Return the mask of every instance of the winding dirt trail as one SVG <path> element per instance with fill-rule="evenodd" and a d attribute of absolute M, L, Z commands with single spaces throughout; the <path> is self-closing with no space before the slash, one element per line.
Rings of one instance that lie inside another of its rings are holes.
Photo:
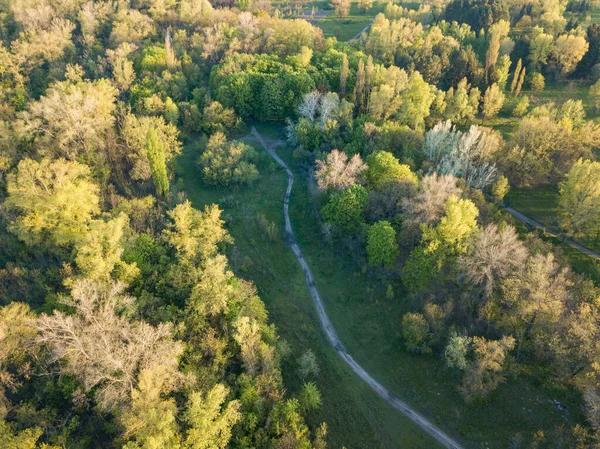
<path fill-rule="evenodd" d="M 279 145 L 279 141 L 272 145 L 267 145 L 259 132 L 252 126 L 251 133 L 278 164 L 284 168 L 288 176 L 288 184 L 284 199 L 284 204 L 283 208 L 287 241 L 300 265 L 304 273 L 307 286 L 317 310 L 318 317 L 322 327 L 326 334 L 328 339 L 339 355 L 356 374 L 393 407 L 409 418 L 443 446 L 448 449 L 463 449 L 463 447 L 440 429 L 434 425 L 405 402 L 394 396 L 380 383 L 371 376 L 362 366 L 357 363 L 344 347 L 325 311 L 322 299 L 317 289 L 313 275 L 298 246 L 293 232 L 289 215 L 289 206 L 294 178 L 293 173 L 282 159 L 276 153 L 273 147 Z"/>

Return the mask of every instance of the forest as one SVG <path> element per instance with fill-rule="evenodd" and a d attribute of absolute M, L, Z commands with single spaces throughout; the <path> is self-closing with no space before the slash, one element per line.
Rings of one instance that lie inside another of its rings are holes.
<path fill-rule="evenodd" d="M 296 0 L 0 0 L 0 446 L 12 449 L 104 448 L 143 449 L 510 448 L 519 449 L 600 448 L 600 3 L 596 0 Z M 387 393 L 378 391 L 367 379 L 375 379 Z M 393 396 L 415 413 L 393 404 Z"/>

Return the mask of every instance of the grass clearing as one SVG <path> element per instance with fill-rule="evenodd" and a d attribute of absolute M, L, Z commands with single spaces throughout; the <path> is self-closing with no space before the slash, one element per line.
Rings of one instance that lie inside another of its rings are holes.
<path fill-rule="evenodd" d="M 527 443 L 535 431 L 542 429 L 549 435 L 556 428 L 584 422 L 578 394 L 570 389 L 543 388 L 524 377 L 511 380 L 492 393 L 486 402 L 466 405 L 457 390 L 458 378 L 447 370 L 438 356 L 415 356 L 404 351 L 399 326 L 402 315 L 412 308 L 399 286 L 394 284 L 395 296 L 391 299 L 386 298 L 387 284 L 367 277 L 363 272 L 361 264 L 350 259 L 344 251 L 324 244 L 308 187 L 303 174 L 295 168 L 296 178 L 291 201 L 290 214 L 299 245 L 312 269 L 329 315 L 348 351 L 392 392 L 408 402 L 452 436 L 464 441 L 466 447 L 504 448 L 519 432 Z M 283 230 L 282 199 L 286 184 L 285 173 L 265 158 L 261 163 L 261 179 L 257 185 L 237 192 L 207 188 L 201 181 L 195 166 L 196 156 L 192 145 L 187 145 L 179 161 L 179 172 L 189 198 L 197 208 L 233 195 L 233 200 L 224 201 L 227 226 L 237 243 L 229 252 L 231 263 L 236 273 L 255 282 L 280 333 L 295 349 L 294 355 L 284 366 L 286 385 L 292 394 L 300 387 L 293 361 L 310 347 L 319 359 L 321 370 L 317 383 L 323 394 L 323 409 L 309 418 L 314 424 L 324 420 L 329 424 L 331 447 L 366 448 L 431 448 L 437 446 L 422 431 L 389 406 L 358 380 L 329 346 L 321 330 L 300 269 L 291 252 L 279 238 L 269 241 L 258 226 L 255 218 L 258 211 Z M 277 138 L 281 130 L 279 125 L 256 126 L 266 138 Z M 281 148 L 277 151 L 289 164 L 292 151 Z M 564 411 L 557 410 L 552 403 L 555 398 L 568 408 Z"/>

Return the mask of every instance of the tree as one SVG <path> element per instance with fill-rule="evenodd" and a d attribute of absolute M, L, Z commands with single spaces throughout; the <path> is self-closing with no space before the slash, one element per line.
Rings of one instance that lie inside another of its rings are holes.
<path fill-rule="evenodd" d="M 368 201 L 368 193 L 366 189 L 359 185 L 355 184 L 347 189 L 333 195 L 321 211 L 326 221 L 338 226 L 344 232 L 350 234 L 359 232 L 365 220 L 364 212 Z"/>
<path fill-rule="evenodd" d="M 348 161 L 348 157 L 344 152 L 334 149 L 327 157 L 327 161 L 319 160 L 316 161 L 317 168 L 315 175 L 319 188 L 324 189 L 330 188 L 341 189 L 349 187 L 357 182 L 359 176 L 366 170 L 367 166 L 361 160 L 360 155 L 356 154 Z"/>
<path fill-rule="evenodd" d="M 399 254 L 398 245 L 396 238 L 396 232 L 388 221 L 380 221 L 369 227 L 367 238 L 367 253 L 370 266 L 378 266 L 382 265 L 386 268 L 392 268 L 395 264 L 397 258 Z"/>
<path fill-rule="evenodd" d="M 74 309 L 75 314 L 69 315 L 55 310 L 52 315 L 42 315 L 36 324 L 39 334 L 38 342 L 49 347 L 52 361 L 62 361 L 60 368 L 62 372 L 73 376 L 81 382 L 86 392 L 94 390 L 98 404 L 105 410 L 118 410 L 131 403 L 130 393 L 138 387 L 140 373 L 146 370 L 163 370 L 174 386 L 180 377 L 178 369 L 178 358 L 183 350 L 183 344 L 172 339 L 172 329 L 170 324 L 162 323 L 155 327 L 141 321 L 132 322 L 121 312 L 130 310 L 134 300 L 123 293 L 125 285 L 118 283 L 103 284 L 88 280 L 75 281 L 70 297 L 62 298 L 61 303 Z"/>
<path fill-rule="evenodd" d="M 485 398 L 491 391 L 495 390 L 500 383 L 504 382 L 505 378 L 502 373 L 504 368 L 507 353 L 513 349 L 515 345 L 515 339 L 510 336 L 506 336 L 499 340 L 487 340 L 482 337 L 473 337 L 472 342 L 472 346 L 475 358 L 467 364 L 460 389 L 468 403 L 477 398 Z"/>
<path fill-rule="evenodd" d="M 217 315 L 227 311 L 229 306 L 229 301 L 233 295 L 234 289 L 231 283 L 233 277 L 233 273 L 227 269 L 227 258 L 220 254 L 212 257 L 206 258 L 202 263 L 200 274 L 200 282 L 193 289 L 189 301 L 190 306 L 194 309 L 198 316 L 203 317 L 209 315 Z"/>
<path fill-rule="evenodd" d="M 346 53 L 342 53 L 342 60 L 340 68 L 340 99 L 344 99 L 346 95 L 347 81 L 349 72 L 348 59 Z"/>
<path fill-rule="evenodd" d="M 165 146 L 159 141 L 157 132 L 154 128 L 150 128 L 147 134 L 146 143 L 147 156 L 150 167 L 150 169 L 156 190 L 159 195 L 165 196 L 169 190 L 169 183 L 166 162 Z"/>
<path fill-rule="evenodd" d="M 426 134 L 423 149 L 425 157 L 432 162 L 435 170 L 438 174 L 449 174 L 459 177 L 463 177 L 468 185 L 475 188 L 484 188 L 495 180 L 497 173 L 496 165 L 490 161 L 491 157 L 500 145 L 500 137 L 492 131 L 473 125 L 464 133 L 455 129 L 450 121 L 439 123 Z"/>
<path fill-rule="evenodd" d="M 482 113 L 484 117 L 489 118 L 495 116 L 499 112 L 502 107 L 505 97 L 503 93 L 500 89 L 496 83 L 495 83 L 488 87 L 484 95 L 482 109 Z"/>
<path fill-rule="evenodd" d="M 453 195 L 448 198 L 445 208 L 445 214 L 436 227 L 421 225 L 423 234 L 421 242 L 411 253 L 402 270 L 402 281 L 410 290 L 420 291 L 430 287 L 445 267 L 450 266 L 454 263 L 456 257 L 466 251 L 466 243 L 469 238 L 477 229 L 476 219 L 479 212 L 474 204 L 469 200 L 459 199 Z"/>
<path fill-rule="evenodd" d="M 175 125 L 171 123 L 166 123 L 164 117 L 145 116 L 139 117 L 133 114 L 129 113 L 125 118 L 121 132 L 121 136 L 126 146 L 125 156 L 131 165 L 129 172 L 129 176 L 135 180 L 147 180 L 152 179 L 153 175 L 152 168 L 150 164 L 148 149 L 148 134 L 152 129 L 156 136 L 156 140 L 161 147 L 164 155 L 164 161 L 166 165 L 177 155 L 181 152 L 181 144 L 178 140 L 178 135 L 179 131 Z"/>
<path fill-rule="evenodd" d="M 489 224 L 475 235 L 469 245 L 467 252 L 459 258 L 459 264 L 469 280 L 477 285 L 484 285 L 486 299 L 490 297 L 498 279 L 506 277 L 509 273 L 523 268 L 528 254 L 523 244 L 519 241 L 514 227 L 506 225 L 499 230 L 496 224 Z"/>
<path fill-rule="evenodd" d="M 597 110 L 600 109 L 600 77 L 590 88 L 589 94 L 592 99 L 594 103 L 594 105 Z"/>
<path fill-rule="evenodd" d="M 205 149 L 201 155 L 199 161 L 199 165 L 202 171 L 203 178 L 209 185 L 218 185 L 227 186 L 231 184 L 237 184 L 241 185 L 250 184 L 257 180 L 259 175 L 257 168 L 252 162 L 256 159 L 257 155 L 254 149 L 241 141 L 227 142 L 224 133 L 217 132 L 211 136 Z"/>
<path fill-rule="evenodd" d="M 17 302 L 13 302 L 0 308 L 0 426 L 8 413 L 11 405 L 9 400 L 6 396 L 7 391 L 14 392 L 22 383 L 19 375 L 11 368 L 28 363 L 27 353 L 32 351 L 36 335 L 35 324 L 35 315 L 27 304 Z M 3 435 L 0 429 L 0 437 Z M 27 370 L 23 370 L 25 375 Z"/>
<path fill-rule="evenodd" d="M 500 176 L 496 182 L 492 185 L 491 189 L 491 193 L 494 200 L 498 202 L 502 202 L 506 195 L 510 191 L 510 187 L 508 179 L 504 176 Z"/>
<path fill-rule="evenodd" d="M 429 326 L 423 315 L 419 313 L 406 313 L 402 319 L 402 334 L 405 341 L 406 347 L 409 352 L 429 354 L 431 350 L 429 346 L 430 342 L 430 331 Z"/>
<path fill-rule="evenodd" d="M 201 125 L 201 129 L 205 132 L 211 135 L 218 132 L 226 133 L 237 124 L 237 119 L 235 115 L 235 111 L 231 108 L 224 108 L 218 101 L 213 101 L 204 108 Z"/>
<path fill-rule="evenodd" d="M 564 310 L 570 295 L 568 288 L 571 284 L 569 270 L 560 266 L 551 253 L 546 255 L 538 253 L 529 257 L 525 268 L 500 281 L 501 293 L 500 300 L 508 313 L 501 320 L 505 326 L 519 332 L 521 341 L 527 338 L 532 331 L 537 331 L 538 328 L 544 329 L 558 321 Z"/>
<path fill-rule="evenodd" d="M 174 398 L 165 398 L 164 396 L 169 394 L 173 388 L 168 377 L 160 369 L 156 370 L 144 370 L 140 372 L 138 386 L 131 393 L 131 407 L 120 416 L 120 421 L 125 429 L 124 438 L 128 440 L 123 449 L 142 449 L 154 447 L 161 447 L 167 449 L 180 449 L 181 437 L 176 419 L 178 412 Z"/>
<path fill-rule="evenodd" d="M 128 59 L 128 55 L 135 51 L 138 48 L 134 45 L 126 42 L 121 44 L 117 49 L 107 49 L 106 53 L 110 64 L 112 68 L 112 74 L 114 82 L 118 89 L 122 92 L 126 92 L 134 81 L 136 76 L 132 61 Z"/>
<path fill-rule="evenodd" d="M 72 69 L 75 73 L 70 80 L 54 83 L 39 100 L 31 103 L 28 110 L 22 113 L 24 126 L 22 133 L 37 138 L 38 152 L 44 156 L 62 157 L 68 159 L 75 159 L 86 156 L 88 160 L 96 160 L 99 156 L 94 152 L 105 147 L 107 135 L 112 129 L 114 121 L 115 102 L 117 91 L 107 80 L 103 79 L 93 82 L 80 80 L 78 72 L 81 67 Z"/>
<path fill-rule="evenodd" d="M 10 229 L 28 244 L 43 244 L 47 246 L 62 246 L 74 243 L 85 234 L 93 216 L 100 212 L 99 205 L 98 188 L 89 181 L 90 170 L 87 166 L 63 159 L 51 160 L 44 158 L 39 162 L 29 159 L 24 159 L 19 163 L 16 173 L 9 175 L 7 189 L 9 195 L 5 203 L 8 208 L 16 212 L 16 218 L 10 225 Z"/>
<path fill-rule="evenodd" d="M 462 336 L 453 332 L 445 349 L 444 355 L 448 367 L 453 368 L 457 368 L 464 371 L 468 365 L 468 361 L 467 356 L 472 342 L 472 338 L 468 336 Z"/>
<path fill-rule="evenodd" d="M 373 4 L 373 0 L 359 0 L 358 5 L 359 8 L 362 13 L 365 14 L 372 8 Z"/>
<path fill-rule="evenodd" d="M 299 395 L 299 401 L 301 409 L 306 412 L 314 410 L 320 408 L 322 402 L 321 395 L 314 382 L 308 382 L 304 383 L 301 391 Z"/>
<path fill-rule="evenodd" d="M 512 115 L 516 117 L 522 117 L 526 113 L 528 108 L 530 104 L 529 97 L 525 95 L 517 99 L 512 110 Z"/>
<path fill-rule="evenodd" d="M 369 185 L 373 188 L 381 188 L 390 183 L 405 183 L 414 185 L 416 187 L 418 184 L 418 177 L 413 173 L 408 165 L 402 164 L 390 153 L 386 151 L 378 151 L 368 156 L 366 160 L 368 168 L 366 175 Z"/>
<path fill-rule="evenodd" d="M 461 191 L 457 186 L 457 179 L 452 175 L 439 175 L 434 172 L 423 177 L 418 190 L 415 196 L 404 200 L 403 205 L 406 215 L 404 224 L 412 223 L 417 226 L 420 224 L 430 225 L 435 223 L 443 217 L 448 199 L 452 196 L 460 197 Z"/>
<path fill-rule="evenodd" d="M 450 196 L 446 204 L 445 210 L 445 214 L 435 228 L 428 228 L 424 233 L 423 239 L 429 242 L 429 246 L 435 246 L 439 243 L 446 245 L 458 253 L 466 252 L 466 241 L 476 231 L 477 227 L 476 219 L 479 213 L 478 209 L 473 202 L 467 199 L 460 199 L 455 196 Z"/>
<path fill-rule="evenodd" d="M 331 6 L 334 10 L 336 15 L 343 18 L 347 17 L 350 11 L 351 4 L 350 0 L 330 0 L 330 4 Z"/>
<path fill-rule="evenodd" d="M 224 227 L 224 222 L 221 218 L 222 212 L 216 204 L 206 205 L 203 212 L 194 209 L 188 200 L 178 205 L 172 210 L 167 213 L 172 221 L 163 232 L 164 239 L 176 249 L 178 257 L 183 260 L 193 260 L 199 257 L 204 259 L 215 256 L 219 245 L 223 243 L 234 243 L 232 238 Z"/>
<path fill-rule="evenodd" d="M 536 27 L 534 29 L 534 36 L 530 43 L 528 59 L 532 70 L 539 72 L 542 67 L 546 65 L 549 56 L 553 48 L 553 41 L 554 39 L 552 35 L 544 33 L 542 28 Z"/>
<path fill-rule="evenodd" d="M 544 90 L 545 86 L 545 79 L 544 77 L 541 73 L 537 72 L 532 74 L 530 81 L 530 86 L 533 92 L 540 92 Z"/>
<path fill-rule="evenodd" d="M 355 90 L 354 92 L 355 96 L 356 110 L 360 113 L 364 107 L 365 97 L 365 77 L 364 60 L 360 58 L 356 77 Z"/>
<path fill-rule="evenodd" d="M 320 371 L 316 357 L 312 351 L 313 350 L 308 349 L 298 360 L 298 369 L 297 371 L 300 379 L 304 380 L 312 376 L 317 376 Z"/>
<path fill-rule="evenodd" d="M 225 406 L 225 401 L 230 389 L 222 384 L 217 384 L 205 395 L 199 392 L 195 392 L 190 395 L 185 416 L 185 420 L 190 427 L 185 440 L 185 448 L 190 449 L 224 449 L 228 446 L 232 432 L 232 428 L 241 418 L 239 401 L 229 401 Z"/>
<path fill-rule="evenodd" d="M 431 86 L 426 82 L 418 71 L 414 71 L 410 77 L 408 88 L 403 91 L 400 96 L 402 101 L 402 106 L 398 114 L 398 120 L 416 130 L 421 130 L 424 128 L 425 120 L 430 114 L 430 109 L 436 96 Z"/>
<path fill-rule="evenodd" d="M 510 88 L 510 94 L 513 95 L 516 89 L 517 84 L 520 76 L 520 74 L 522 67 L 522 60 L 523 59 L 519 58 L 513 74 L 513 77 Z"/>
<path fill-rule="evenodd" d="M 550 53 L 556 62 L 558 69 L 558 74 L 565 76 L 574 71 L 577 65 L 589 48 L 589 45 L 584 36 L 577 36 L 570 34 L 563 34 L 557 38 Z"/>
<path fill-rule="evenodd" d="M 99 220 L 95 220 L 91 222 L 89 231 L 77 242 L 75 262 L 82 273 L 84 277 L 96 280 L 108 280 L 116 265 L 120 262 L 123 251 L 121 244 L 121 240 L 128 227 L 128 218 L 123 212 L 115 218 L 109 221 Z"/>
<path fill-rule="evenodd" d="M 562 230 L 569 235 L 586 236 L 598 229 L 600 221 L 600 163 L 587 160 L 579 159 L 573 166 L 560 186 L 559 207 L 561 211 L 560 221 Z"/>

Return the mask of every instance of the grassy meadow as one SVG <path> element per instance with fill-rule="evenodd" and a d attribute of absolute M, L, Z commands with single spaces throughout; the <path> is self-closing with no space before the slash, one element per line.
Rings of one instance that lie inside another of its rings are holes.
<path fill-rule="evenodd" d="M 472 448 L 505 448 L 510 441 L 529 441 L 535 430 L 544 429 L 547 433 L 562 426 L 570 427 L 584 420 L 578 394 L 570 389 L 556 389 L 551 385 L 540 385 L 524 375 L 511 379 L 491 394 L 485 402 L 466 404 L 457 390 L 459 379 L 455 373 L 449 372 L 438 356 L 417 356 L 405 352 L 399 322 L 403 314 L 412 308 L 400 285 L 392 283 L 393 297 L 386 295 L 388 283 L 367 276 L 360 261 L 351 260 L 344 251 L 324 243 L 312 199 L 303 170 L 294 169 L 296 177 L 290 211 L 293 226 L 300 246 L 313 271 L 330 317 L 344 344 L 352 355 L 392 392 L 408 402 L 448 433 Z M 282 201 L 287 179 L 283 171 L 265 156 L 260 163 L 261 179 L 256 185 L 235 192 L 235 200 L 230 190 L 206 187 L 201 180 L 195 164 L 199 149 L 192 141 L 185 149 L 178 162 L 184 190 L 196 208 L 216 201 L 223 207 L 228 229 L 237 242 L 229 250 L 229 257 L 235 273 L 254 281 L 280 334 L 295 350 L 284 366 L 286 386 L 292 394 L 302 385 L 295 372 L 297 358 L 307 349 L 312 349 L 318 357 L 321 371 L 316 381 L 323 395 L 323 408 L 309 417 L 313 424 L 325 421 L 329 424 L 331 446 L 353 448 L 431 448 L 437 446 L 421 430 L 389 406 L 358 380 L 328 344 L 321 330 L 299 266 L 281 238 L 283 226 Z M 256 126 L 267 138 L 276 139 L 281 129 L 278 124 L 261 125 Z M 258 213 L 276 225 L 277 231 L 272 238 L 259 223 Z M 291 150 L 280 147 L 277 152 L 291 165 Z M 554 407 L 552 400 L 558 400 L 567 407 L 563 412 Z"/>

